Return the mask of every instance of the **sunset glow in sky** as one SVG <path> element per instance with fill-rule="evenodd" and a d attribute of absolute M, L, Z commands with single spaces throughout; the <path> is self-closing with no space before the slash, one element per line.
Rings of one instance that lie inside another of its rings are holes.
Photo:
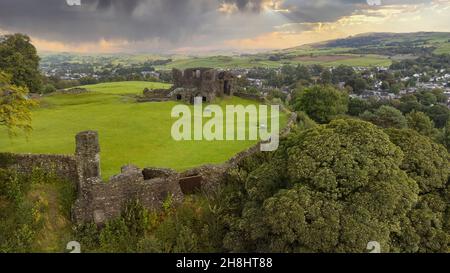
<path fill-rule="evenodd" d="M 450 0 L 246 0 L 79 0 L 82 5 L 68 5 L 68 0 L 0 0 L 0 34 L 19 32 L 25 33 L 32 37 L 34 43 L 40 51 L 62 51 L 92 53 L 136 52 L 159 53 L 186 53 L 222 50 L 244 51 L 287 48 L 367 32 L 401 32 L 434 31 L 450 32 Z"/>

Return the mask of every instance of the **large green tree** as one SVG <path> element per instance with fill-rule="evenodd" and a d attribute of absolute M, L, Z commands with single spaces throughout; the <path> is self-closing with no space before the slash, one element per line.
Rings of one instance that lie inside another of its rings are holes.
<path fill-rule="evenodd" d="M 224 247 L 232 251 L 293 252 L 365 252 L 369 241 L 380 241 L 384 252 L 402 249 L 393 240 L 393 235 L 402 234 L 401 226 L 418 201 L 419 186 L 417 182 L 401 169 L 404 155 L 400 148 L 393 144 L 386 133 L 372 124 L 356 120 L 334 120 L 330 124 L 319 126 L 293 134 L 281 143 L 280 149 L 271 155 L 263 154 L 246 160 L 235 172 L 231 172 L 228 186 L 234 190 L 225 190 L 223 201 L 224 212 L 221 216 L 229 230 L 224 237 Z"/>
<path fill-rule="evenodd" d="M 390 106 L 383 105 L 378 109 L 374 112 L 367 111 L 363 113 L 360 117 L 365 120 L 373 123 L 381 127 L 386 128 L 399 128 L 399 129 L 407 127 L 407 119 L 403 116 L 402 112 Z"/>
<path fill-rule="evenodd" d="M 302 91 L 295 101 L 294 106 L 295 110 L 299 111 L 303 111 L 309 115 L 314 120 L 320 123 L 327 123 L 335 116 L 345 114 L 348 110 L 348 104 L 349 98 L 347 93 L 340 91 L 329 85 L 316 85 Z"/>
<path fill-rule="evenodd" d="M 412 129 L 424 135 L 429 137 L 433 137 L 437 133 L 435 128 L 434 126 L 434 122 L 425 114 L 426 113 L 414 111 L 406 115 L 409 130 L 410 129 Z"/>
<path fill-rule="evenodd" d="M 405 155 L 400 168 L 406 172 L 410 178 L 414 179 L 419 187 L 419 198 L 418 202 L 402 221 L 401 231 L 398 235 L 394 236 L 398 251 L 407 252 L 446 252 L 450 251 L 450 225 L 449 194 L 450 156 L 446 149 L 441 145 L 435 143 L 428 138 L 423 136 L 412 130 L 404 130 L 390 129 L 386 131 L 389 134 L 391 141 L 401 148 Z"/>
<path fill-rule="evenodd" d="M 11 35 L 7 35 L 0 38 L 0 69 L 12 76 L 11 82 L 13 85 L 27 87 L 32 92 L 39 92 L 41 88 L 42 80 L 39 70 L 39 63 L 40 59 L 37 53 L 36 48 L 32 45 L 28 36 L 21 34 L 15 34 Z"/>

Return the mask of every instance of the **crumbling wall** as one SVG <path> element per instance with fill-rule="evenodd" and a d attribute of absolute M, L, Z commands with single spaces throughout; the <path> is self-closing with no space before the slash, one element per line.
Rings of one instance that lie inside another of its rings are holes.
<path fill-rule="evenodd" d="M 178 175 L 167 177 L 154 178 L 145 181 L 143 171 L 135 167 L 128 167 L 123 169 L 121 174 L 113 177 L 107 183 L 98 178 L 91 178 L 86 182 L 82 196 L 79 197 L 73 209 L 73 220 L 77 223 L 93 222 L 99 225 L 103 225 L 107 220 L 116 218 L 120 215 L 128 201 L 137 200 L 146 208 L 157 210 L 161 208 L 164 201 L 171 197 L 174 203 L 180 203 L 183 197 L 178 184 Z"/>
<path fill-rule="evenodd" d="M 47 173 L 51 173 L 62 179 L 70 181 L 77 185 L 79 182 L 79 178 L 76 157 L 72 155 L 54 155 L 32 154 L 22 154 L 4 153 L 0 153 L 0 168 L 12 168 L 22 175 L 31 175 L 34 170 L 39 170 Z"/>
<path fill-rule="evenodd" d="M 217 70 L 210 68 L 190 68 L 183 71 L 177 69 L 173 69 L 173 73 L 174 85 L 170 94 L 170 96 L 173 100 L 184 101 L 190 103 L 194 102 L 193 97 L 203 97 L 205 102 L 211 103 L 216 97 L 232 96 L 235 91 L 235 87 L 236 79 L 232 73 L 225 71 L 218 72 Z"/>

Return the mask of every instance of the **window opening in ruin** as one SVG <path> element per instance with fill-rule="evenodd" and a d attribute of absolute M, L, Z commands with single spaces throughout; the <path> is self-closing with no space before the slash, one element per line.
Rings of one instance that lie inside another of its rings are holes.
<path fill-rule="evenodd" d="M 224 93 L 229 96 L 230 94 L 231 96 L 231 87 L 228 80 L 225 80 L 224 83 Z"/>

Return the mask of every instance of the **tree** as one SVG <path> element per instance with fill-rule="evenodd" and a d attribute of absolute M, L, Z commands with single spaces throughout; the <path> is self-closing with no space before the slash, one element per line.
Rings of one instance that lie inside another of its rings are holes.
<path fill-rule="evenodd" d="M 402 231 L 396 237 L 396 241 L 399 242 L 399 251 L 406 252 L 448 252 L 450 249 L 450 223 L 448 203 L 448 193 L 446 192 L 449 188 L 450 162 L 450 155 L 443 146 L 435 143 L 428 138 L 423 136 L 412 130 L 404 130 L 390 129 L 386 131 L 390 137 L 391 141 L 401 148 L 405 156 L 401 164 L 400 168 L 406 172 L 410 178 L 414 179 L 419 187 L 419 197 L 418 202 L 408 214 L 401 227 Z"/>
<path fill-rule="evenodd" d="M 421 104 L 425 106 L 432 106 L 436 104 L 438 100 L 437 99 L 436 95 L 434 93 L 427 91 L 421 91 L 416 94 L 416 96 Z"/>
<path fill-rule="evenodd" d="M 433 107 L 429 108 L 426 112 L 434 122 L 437 128 L 443 128 L 450 119 L 450 110 L 444 105 L 434 105 Z"/>
<path fill-rule="evenodd" d="M 54 85 L 50 84 L 47 84 L 43 86 L 42 91 L 43 94 L 48 94 L 52 93 L 56 91 L 56 87 Z"/>
<path fill-rule="evenodd" d="M 39 92 L 42 84 L 42 79 L 39 70 L 39 63 L 40 59 L 37 54 L 36 48 L 32 45 L 28 36 L 21 34 L 15 34 L 13 35 L 7 35 L 0 39 L 0 69 L 12 76 L 11 83 L 16 86 L 20 86 L 27 87 L 32 92 Z"/>
<path fill-rule="evenodd" d="M 422 112 L 418 112 L 414 111 L 406 115 L 407 122 L 408 124 L 408 128 L 412 129 L 420 133 L 425 136 L 432 137 L 434 136 L 436 132 L 435 129 L 433 121 L 424 113 Z"/>
<path fill-rule="evenodd" d="M 433 89 L 432 92 L 436 97 L 437 98 L 437 102 L 440 103 L 446 103 L 448 99 L 448 97 L 447 97 L 442 89 Z"/>
<path fill-rule="evenodd" d="M 350 86 L 355 94 L 360 94 L 367 89 L 368 85 L 366 80 L 360 77 L 356 77 L 356 78 L 350 80 L 345 84 L 348 86 Z"/>
<path fill-rule="evenodd" d="M 318 125 L 317 124 L 317 123 L 311 119 L 309 117 L 306 113 L 302 112 L 298 112 L 297 115 L 297 129 L 301 130 L 305 130 L 310 129 Z"/>
<path fill-rule="evenodd" d="M 308 67 L 307 67 L 303 65 L 298 65 L 296 68 L 296 77 L 297 81 L 304 81 L 309 82 L 311 79 L 311 74 Z"/>
<path fill-rule="evenodd" d="M 331 74 L 330 70 L 327 69 L 323 71 L 320 76 L 320 82 L 323 84 L 332 84 L 332 72 Z"/>
<path fill-rule="evenodd" d="M 392 84 L 390 87 L 390 93 L 397 94 L 399 94 L 401 89 L 403 88 L 401 87 L 403 87 L 401 83 L 394 83 L 396 84 Z"/>
<path fill-rule="evenodd" d="M 238 252 L 364 252 L 368 242 L 376 240 L 381 243 L 385 252 L 395 250 L 398 246 L 390 235 L 397 233 L 402 222 L 417 202 L 419 189 L 416 183 L 399 167 L 404 158 L 402 151 L 390 141 L 389 136 L 372 124 L 356 120 L 333 120 L 330 124 L 317 126 L 291 135 L 288 139 L 283 140 L 279 150 L 271 154 L 258 154 L 242 163 L 235 171 L 231 172 L 226 187 L 234 187 L 221 198 L 223 211 L 220 216 L 224 221 L 228 230 L 224 239 L 224 245 L 227 250 Z"/>
<path fill-rule="evenodd" d="M 283 84 L 288 85 L 294 84 L 296 79 L 296 68 L 290 65 L 283 65 L 281 69 L 281 74 L 283 78 Z"/>
<path fill-rule="evenodd" d="M 386 128 L 399 128 L 399 129 L 407 127 L 407 120 L 400 111 L 390 106 L 383 105 L 379 109 L 374 112 L 367 111 L 363 113 L 360 117 L 364 120 L 369 121 L 381 127 Z"/>
<path fill-rule="evenodd" d="M 0 125 L 5 126 L 11 134 L 15 133 L 17 128 L 27 131 L 31 130 L 31 113 L 30 109 L 37 104 L 32 99 L 28 98 L 28 91 L 26 87 L 19 87 L 12 84 L 11 76 L 5 73 L 0 71 Z"/>
<path fill-rule="evenodd" d="M 421 111 L 422 108 L 424 108 L 419 102 L 416 96 L 412 95 L 409 94 L 400 98 L 401 103 L 399 106 L 399 108 L 404 114 L 409 113 L 413 111 Z"/>
<path fill-rule="evenodd" d="M 355 78 L 354 77 L 356 73 L 353 67 L 344 65 L 341 65 L 339 66 L 333 70 L 333 83 L 336 84 L 340 82 L 347 82 L 353 78 Z"/>
<path fill-rule="evenodd" d="M 294 107 L 296 111 L 303 111 L 314 120 L 320 123 L 325 123 L 330 121 L 335 116 L 346 113 L 348 109 L 348 94 L 340 91 L 331 86 L 327 85 L 325 86 L 315 86 L 305 89 L 296 99 Z"/>
<path fill-rule="evenodd" d="M 446 125 L 444 129 L 444 133 L 443 136 L 444 134 L 443 141 L 444 145 L 446 146 L 449 151 L 450 151 L 450 120 L 449 120 Z"/>
<path fill-rule="evenodd" d="M 349 108 L 348 113 L 349 115 L 358 117 L 365 112 L 370 110 L 372 109 L 372 105 L 370 101 L 358 98 L 350 98 L 349 103 Z"/>

